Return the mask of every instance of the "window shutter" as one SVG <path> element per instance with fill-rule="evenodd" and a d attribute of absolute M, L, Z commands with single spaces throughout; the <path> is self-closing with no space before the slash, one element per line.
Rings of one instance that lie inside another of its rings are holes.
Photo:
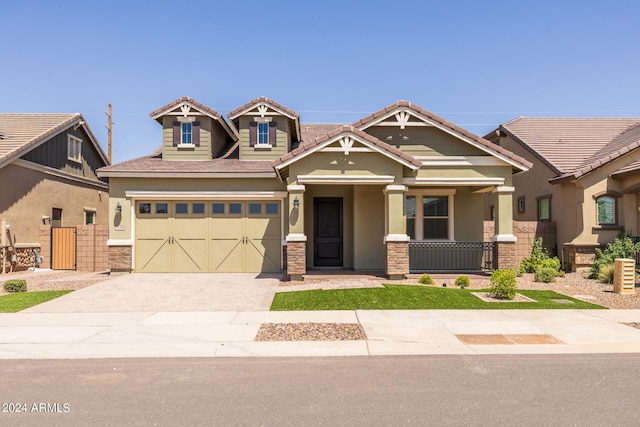
<path fill-rule="evenodd" d="M 276 133 L 277 127 L 277 122 L 271 121 L 273 122 L 269 122 L 269 143 L 272 147 L 276 147 L 277 139 L 277 131 Z"/>
<path fill-rule="evenodd" d="M 195 121 L 194 123 L 193 121 L 192 134 L 192 143 L 196 146 L 200 146 L 200 123 L 199 121 Z"/>
<path fill-rule="evenodd" d="M 180 122 L 174 120 L 173 125 L 173 146 L 176 146 L 180 144 L 181 138 L 181 126 Z"/>
<path fill-rule="evenodd" d="M 249 135 L 250 139 L 249 144 L 250 142 L 250 147 L 254 147 L 256 145 L 257 139 L 257 130 L 258 126 L 257 122 L 253 121 L 252 120 L 249 124 Z"/>

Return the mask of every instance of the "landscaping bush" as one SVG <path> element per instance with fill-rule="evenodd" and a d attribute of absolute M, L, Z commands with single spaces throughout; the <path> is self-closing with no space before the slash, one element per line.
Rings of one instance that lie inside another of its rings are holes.
<path fill-rule="evenodd" d="M 551 257 L 548 251 L 543 246 L 543 241 L 542 237 L 537 237 L 533 243 L 530 257 L 523 259 L 520 265 L 519 271 L 523 273 L 534 273 L 541 268 L 552 268 L 557 272 L 559 271 L 561 265 L 559 259 L 556 257 Z"/>
<path fill-rule="evenodd" d="M 461 276 L 457 278 L 455 282 L 455 285 L 458 286 L 463 289 L 468 287 L 470 285 L 470 281 L 468 276 Z"/>
<path fill-rule="evenodd" d="M 602 283 L 609 284 L 613 284 L 614 278 L 614 264 L 608 264 L 604 265 L 601 265 L 599 270 L 598 277 L 598 281 Z"/>
<path fill-rule="evenodd" d="M 614 242 L 606 245 L 604 252 L 598 248 L 595 249 L 596 254 L 596 258 L 590 272 L 591 273 L 589 277 L 593 279 L 599 278 L 599 272 L 602 267 L 610 264 L 613 265 L 615 258 L 626 258 L 635 259 L 636 254 L 640 249 L 640 242 L 634 243 L 629 234 L 622 233 L 619 233 Z"/>
<path fill-rule="evenodd" d="M 419 280 L 419 283 L 424 284 L 431 285 L 435 285 L 435 283 L 434 281 L 429 274 L 423 274 Z"/>
<path fill-rule="evenodd" d="M 10 293 L 19 292 L 26 292 L 27 290 L 26 281 L 22 279 L 12 279 L 4 282 L 4 289 L 5 291 Z"/>
<path fill-rule="evenodd" d="M 498 270 L 494 270 L 491 275 L 490 292 L 491 296 L 495 298 L 511 300 L 515 298 L 516 292 L 516 269 L 500 269 Z"/>
<path fill-rule="evenodd" d="M 536 270 L 534 274 L 534 280 L 537 282 L 542 282 L 547 283 L 554 282 L 558 271 L 553 268 L 549 267 L 541 267 Z"/>

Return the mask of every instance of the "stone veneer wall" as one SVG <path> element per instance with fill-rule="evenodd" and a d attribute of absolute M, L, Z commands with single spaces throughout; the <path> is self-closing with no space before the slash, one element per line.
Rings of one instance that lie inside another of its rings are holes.
<path fill-rule="evenodd" d="M 494 269 L 516 268 L 520 265 L 516 262 L 516 242 L 494 242 Z"/>
<path fill-rule="evenodd" d="M 126 272 L 132 272 L 132 246 L 110 246 L 108 255 L 109 263 L 109 268 L 111 271 Z"/>
<path fill-rule="evenodd" d="M 396 280 L 405 278 L 409 271 L 409 247 L 408 242 L 386 242 L 386 273 L 390 279 Z"/>

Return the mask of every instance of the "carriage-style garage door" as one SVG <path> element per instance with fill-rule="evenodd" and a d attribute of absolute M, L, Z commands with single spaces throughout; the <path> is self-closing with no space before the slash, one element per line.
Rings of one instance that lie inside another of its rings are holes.
<path fill-rule="evenodd" d="M 139 272 L 279 272 L 281 268 L 281 222 L 279 201 L 160 201 L 140 202 L 136 203 L 136 214 L 135 270 Z"/>

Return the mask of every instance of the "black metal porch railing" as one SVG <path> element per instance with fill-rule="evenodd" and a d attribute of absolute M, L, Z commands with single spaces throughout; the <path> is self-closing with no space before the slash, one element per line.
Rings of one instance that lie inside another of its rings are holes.
<path fill-rule="evenodd" d="M 409 269 L 411 273 L 434 272 L 454 272 L 465 271 L 470 272 L 491 270 L 493 265 L 493 252 L 494 246 L 493 242 L 444 242 L 422 241 L 411 241 L 409 244 Z"/>

